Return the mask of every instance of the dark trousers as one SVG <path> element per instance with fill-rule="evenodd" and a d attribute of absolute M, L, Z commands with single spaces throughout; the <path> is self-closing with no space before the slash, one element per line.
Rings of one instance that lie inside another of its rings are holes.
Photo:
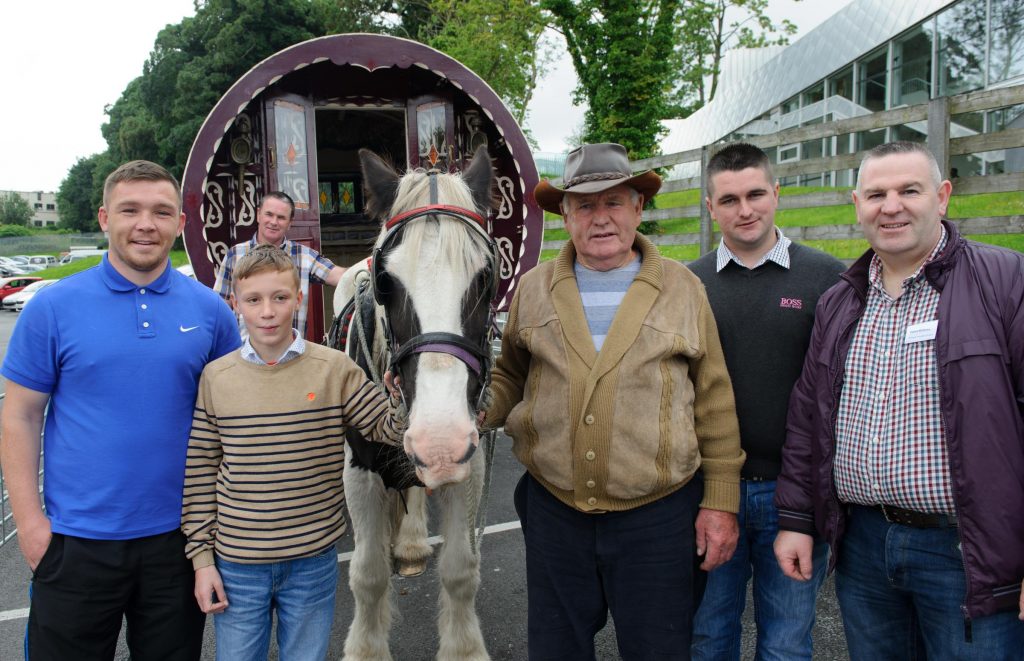
<path fill-rule="evenodd" d="M 33 576 L 30 612 L 26 635 L 26 650 L 29 661 L 70 660 L 80 661 L 113 659 L 123 617 L 127 622 L 126 638 L 131 656 L 136 661 L 164 660 L 189 661 L 200 658 L 205 617 L 194 599 L 194 572 L 184 553 L 184 538 L 178 529 L 164 534 L 129 540 L 94 540 L 55 534 Z"/>
<path fill-rule="evenodd" d="M 625 660 L 689 659 L 693 619 L 706 576 L 696 568 L 694 524 L 703 490 L 699 477 L 666 498 L 629 511 L 594 514 L 582 513 L 563 504 L 527 473 L 521 478 L 515 492 L 515 503 L 522 525 L 526 549 L 528 604 L 528 650 L 530 660 L 589 661 L 595 658 L 593 636 L 605 626 L 609 610 L 613 618 L 620 656 Z"/>

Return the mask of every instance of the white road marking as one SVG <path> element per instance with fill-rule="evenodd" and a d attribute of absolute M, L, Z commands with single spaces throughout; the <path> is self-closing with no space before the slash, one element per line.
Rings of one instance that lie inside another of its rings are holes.
<path fill-rule="evenodd" d="M 505 532 L 522 528 L 519 520 L 486 526 L 484 530 L 485 535 Z M 0 622 L 23 619 L 27 618 L 29 614 L 29 608 L 23 608 L 4 611 L 0 611 Z M 338 559 L 339 563 L 343 563 L 347 562 L 351 559 L 352 551 L 338 554 Z M 442 542 L 443 538 L 440 536 L 433 536 L 426 539 L 429 545 L 434 546 Z"/>
<path fill-rule="evenodd" d="M 10 620 L 23 619 L 28 617 L 29 613 L 29 608 L 24 608 L 22 609 L 17 609 L 6 611 L 0 611 L 0 622 Z"/>

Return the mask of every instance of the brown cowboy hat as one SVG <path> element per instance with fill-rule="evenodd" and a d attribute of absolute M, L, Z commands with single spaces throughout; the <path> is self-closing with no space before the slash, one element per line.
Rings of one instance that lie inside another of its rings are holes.
<path fill-rule="evenodd" d="M 535 199 L 544 210 L 561 215 L 560 204 L 565 193 L 595 193 L 620 185 L 627 185 L 638 191 L 646 202 L 656 195 L 661 186 L 661 177 L 649 170 L 633 176 L 625 148 L 617 143 L 597 143 L 579 146 L 568 154 L 563 173 L 563 188 L 556 187 L 547 180 L 542 180 L 534 190 Z"/>

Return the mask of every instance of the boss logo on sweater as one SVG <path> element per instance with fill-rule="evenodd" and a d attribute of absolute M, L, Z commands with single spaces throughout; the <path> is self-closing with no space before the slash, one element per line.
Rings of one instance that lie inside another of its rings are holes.
<path fill-rule="evenodd" d="M 780 300 L 780 307 L 792 309 L 801 310 L 803 306 L 802 303 L 802 299 L 794 298 L 790 298 L 782 297 Z"/>

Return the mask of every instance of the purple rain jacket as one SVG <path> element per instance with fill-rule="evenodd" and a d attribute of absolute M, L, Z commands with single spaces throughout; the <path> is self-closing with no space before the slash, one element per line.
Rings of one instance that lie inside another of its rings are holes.
<path fill-rule="evenodd" d="M 940 293 L 937 334 L 935 344 L 941 405 L 947 438 L 951 480 L 967 581 L 963 607 L 966 618 L 974 618 L 1018 607 L 1024 570 L 1024 255 L 963 239 L 954 225 L 943 220 L 949 239 L 942 253 L 925 266 L 925 277 Z M 845 526 L 846 508 L 837 498 L 833 477 L 835 430 L 846 360 L 856 325 L 865 308 L 869 265 L 873 252 L 868 250 L 819 301 L 803 372 L 791 395 L 782 464 L 775 499 L 779 512 L 779 529 L 823 536 L 832 549 L 830 571 L 834 566 Z"/>

